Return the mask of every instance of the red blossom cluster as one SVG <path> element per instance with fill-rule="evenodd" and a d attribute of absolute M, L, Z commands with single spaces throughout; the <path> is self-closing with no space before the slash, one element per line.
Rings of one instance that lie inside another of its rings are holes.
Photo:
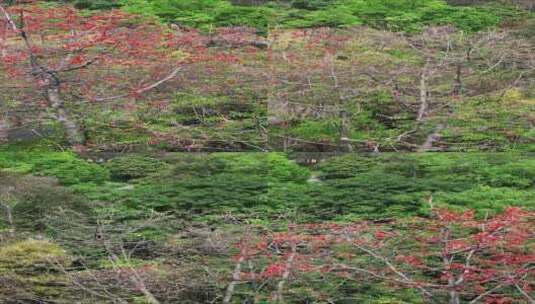
<path fill-rule="evenodd" d="M 317 224 L 289 225 L 287 231 L 269 233 L 258 239 L 247 238 L 238 244 L 240 252 L 236 258 L 240 263 L 246 261 L 261 265 L 257 273 L 250 269 L 241 273 L 241 280 L 272 280 L 282 282 L 291 279 L 297 280 L 301 277 L 314 272 L 348 279 L 361 280 L 368 276 L 391 283 L 392 288 L 414 288 L 420 290 L 424 298 L 436 298 L 451 297 L 452 301 L 462 297 L 475 303 L 511 303 L 510 298 L 528 299 L 535 289 L 535 244 L 535 214 L 518 208 L 508 208 L 503 213 L 491 218 L 479 219 L 472 211 L 456 212 L 445 210 L 433 210 L 433 216 L 413 222 L 382 223 L 364 222 L 349 224 Z M 513 295 L 502 291 L 508 288 L 517 290 Z"/>

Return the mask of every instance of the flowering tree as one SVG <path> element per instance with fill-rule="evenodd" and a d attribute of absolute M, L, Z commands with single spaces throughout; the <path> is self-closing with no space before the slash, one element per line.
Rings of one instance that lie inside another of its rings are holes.
<path fill-rule="evenodd" d="M 383 242 L 376 248 L 368 247 L 357 239 L 349 238 L 350 243 L 384 266 L 382 271 L 373 271 L 369 273 L 387 279 L 395 285 L 419 289 L 425 299 L 430 301 L 438 299 L 442 301 L 446 298 L 450 304 L 465 302 L 472 303 L 505 303 L 517 301 L 521 298 L 528 303 L 535 303 L 533 297 L 533 285 L 535 277 L 535 257 L 532 242 L 534 238 L 533 224 L 534 214 L 515 208 L 508 208 L 504 213 L 490 219 L 477 220 L 472 212 L 457 213 L 438 209 L 435 217 L 423 223 L 406 226 L 408 235 L 398 232 L 392 232 L 375 236 Z"/>
<path fill-rule="evenodd" d="M 240 252 L 236 260 L 238 265 L 248 262 L 262 265 L 260 272 L 242 271 L 240 267 L 235 268 L 232 285 L 240 281 L 274 281 L 272 299 L 282 302 L 286 281 L 298 279 L 308 273 L 320 273 L 331 278 L 338 277 L 359 282 L 372 280 L 385 283 L 393 289 L 413 289 L 419 292 L 424 303 L 534 303 L 535 258 L 533 244 L 535 238 L 534 227 L 535 214 L 516 208 L 510 208 L 493 218 L 477 219 L 472 211 L 459 213 L 445 210 L 436 210 L 432 218 L 401 223 L 379 223 L 362 222 L 348 225 L 328 224 L 294 225 L 287 232 L 273 233 L 257 240 L 248 239 L 239 243 Z M 233 295 L 227 291 L 227 299 Z M 336 251 L 337 247 L 346 249 Z"/>
<path fill-rule="evenodd" d="M 40 92 L 40 96 L 25 95 L 21 99 L 32 102 L 61 124 L 65 131 L 67 140 L 72 144 L 82 144 L 85 140 L 80 124 L 69 109 L 69 105 L 81 102 L 106 102 L 111 100 L 133 98 L 158 87 L 175 77 L 184 64 L 203 58 L 205 46 L 186 39 L 189 34 L 173 32 L 159 24 L 145 20 L 141 22 L 136 17 L 116 10 L 90 15 L 84 15 L 70 6 L 66 5 L 47 7 L 36 3 L 32 4 L 11 6 L 0 5 L 0 64 L 11 82 L 23 83 L 33 88 L 35 92 Z M 0 132 L 5 135 L 5 119 Z"/>

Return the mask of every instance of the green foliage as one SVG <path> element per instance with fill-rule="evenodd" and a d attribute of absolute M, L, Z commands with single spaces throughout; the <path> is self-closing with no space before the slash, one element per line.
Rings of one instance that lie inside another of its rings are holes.
<path fill-rule="evenodd" d="M 2 283 L 0 286 L 0 298 L 7 303 L 12 299 L 33 299 L 37 301 L 41 299 L 54 299 L 65 298 L 69 291 L 69 283 L 66 277 L 57 270 L 61 267 L 67 267 L 73 259 L 58 245 L 49 240 L 40 240 L 28 239 L 26 240 L 4 243 L 0 245 L 0 276 Z"/>
<path fill-rule="evenodd" d="M 109 9 L 121 7 L 117 0 L 76 0 L 72 2 L 74 2 L 74 6 L 79 9 L 89 9 L 93 10 L 102 9 Z"/>
<path fill-rule="evenodd" d="M 286 27 L 306 28 L 311 27 L 347 27 L 362 24 L 362 19 L 347 12 L 347 8 L 343 7 L 333 7 L 310 12 L 294 12 L 287 15 L 282 22 Z"/>
<path fill-rule="evenodd" d="M 29 173 L 40 176 L 55 176 L 63 185 L 72 185 L 82 183 L 93 182 L 99 184 L 109 179 L 109 172 L 103 167 L 93 163 L 85 161 L 79 158 L 73 152 L 53 152 L 42 149 L 31 150 L 7 147 L 0 150 L 0 169 L 6 170 L 12 172 Z"/>
<path fill-rule="evenodd" d="M 328 7 L 330 5 L 331 5 L 335 4 L 337 0 L 293 0 L 290 5 L 294 8 L 312 10 L 316 10 Z"/>
<path fill-rule="evenodd" d="M 139 209 L 151 208 L 159 211 L 188 212 L 207 214 L 232 210 L 240 212 L 251 210 L 267 208 L 273 210 L 286 207 L 288 204 L 272 200 L 268 192 L 270 184 L 299 183 L 304 184 L 309 176 L 308 170 L 290 161 L 284 154 L 274 153 L 232 153 L 200 154 L 180 153 L 166 156 L 165 160 L 171 168 L 166 172 L 138 180 L 133 189 L 127 192 L 118 200 L 130 208 Z"/>
<path fill-rule="evenodd" d="M 88 182 L 101 183 L 109 179 L 109 174 L 106 169 L 96 164 L 93 164 L 77 158 L 72 153 L 66 152 L 52 154 L 45 158 L 36 160 L 32 169 L 32 173 L 36 175 L 51 176 L 56 176 L 63 185 L 71 185 Z"/>
<path fill-rule="evenodd" d="M 274 13 L 272 9 L 268 8 L 242 7 L 228 6 L 219 10 L 214 16 L 214 23 L 218 26 L 236 26 L 236 25 L 252 27 L 257 29 L 258 34 L 267 35 L 267 31 L 269 24 L 270 17 Z"/>
<path fill-rule="evenodd" d="M 419 30 L 424 26 L 430 24 L 451 24 L 468 31 L 477 31 L 497 24 L 498 18 L 490 12 L 483 11 L 477 8 L 461 8 L 448 6 L 445 1 L 439 0 L 399 0 L 395 1 L 381 0 L 363 0 L 359 1 L 351 0 L 341 1 L 346 4 L 350 12 L 362 19 L 366 23 L 375 27 L 381 28 L 385 28 L 397 31 L 406 31 L 410 32 Z"/>
<path fill-rule="evenodd" d="M 173 165 L 172 170 L 172 175 L 186 178 L 193 176 L 209 176 L 220 173 L 224 171 L 227 164 L 223 161 L 219 159 L 211 157 L 206 157 L 203 162 L 202 156 L 184 154 L 180 154 L 172 157 L 171 161 Z"/>
<path fill-rule="evenodd" d="M 69 259 L 65 251 L 59 246 L 49 241 L 41 240 L 32 240 L 28 240 L 17 242 L 0 247 L 0 274 L 6 271 L 24 272 L 31 271 L 41 271 L 53 268 L 56 263 L 63 264 L 65 265 L 69 260 Z"/>
<path fill-rule="evenodd" d="M 454 10 L 448 10 L 439 15 L 437 20 L 441 23 L 446 24 L 453 24 L 457 27 L 463 30 L 470 32 L 475 32 L 483 30 L 495 25 L 500 21 L 499 17 L 491 12 L 484 10 L 479 10 L 476 8 L 469 7 L 471 8 L 462 8 Z"/>
<path fill-rule="evenodd" d="M 303 183 L 308 179 L 310 175 L 309 171 L 306 168 L 298 166 L 295 162 L 289 161 L 286 155 L 282 153 L 269 153 L 267 156 L 267 163 L 269 170 L 268 176 L 270 181 L 279 182 L 288 182 Z"/>
<path fill-rule="evenodd" d="M 427 155 L 405 155 L 387 154 L 379 157 L 351 155 L 332 159 L 318 166 L 324 181 L 323 187 L 317 187 L 312 196 L 315 200 L 306 208 L 322 210 L 328 215 L 350 213 L 368 216 L 399 216 L 418 213 L 427 209 L 426 200 L 430 195 L 434 196 L 435 205 L 456 206 L 463 208 L 472 208 L 481 213 L 501 211 L 504 207 L 513 205 L 529 207 L 535 193 L 530 189 L 535 183 L 535 162 L 527 156 L 515 154 L 466 154 L 444 153 Z"/>
<path fill-rule="evenodd" d="M 134 127 L 139 118 L 128 114 L 129 113 L 111 110 L 104 110 L 101 108 L 90 108 L 88 109 L 84 109 L 84 131 L 89 139 L 90 138 L 92 144 L 99 145 L 106 145 L 112 143 L 117 146 L 133 144 L 146 143 L 150 138 L 149 134 L 142 129 Z M 115 126 L 112 128 L 108 127 L 111 125 Z"/>
<path fill-rule="evenodd" d="M 330 141 L 336 138 L 340 131 L 340 124 L 339 120 L 335 119 L 329 120 L 306 120 L 294 126 L 289 130 L 291 135 L 302 139 L 314 141 Z"/>
<path fill-rule="evenodd" d="M 350 155 L 330 159 L 317 167 L 319 180 L 310 179 L 310 171 L 289 160 L 284 153 L 232 153 L 200 154 L 180 153 L 166 156 L 163 160 L 169 165 L 168 169 L 138 179 L 130 186 L 121 186 L 124 190 L 118 190 L 119 185 L 112 186 L 109 198 L 130 210 L 155 210 L 175 213 L 216 214 L 227 211 L 242 213 L 262 212 L 266 217 L 282 212 L 294 212 L 298 221 L 328 219 L 397 217 L 424 213 L 428 210 L 427 200 L 430 195 L 434 197 L 435 205 L 454 206 L 458 208 L 474 208 L 481 214 L 498 211 L 509 205 L 528 206 L 534 194 L 531 188 L 535 182 L 535 162 L 527 157 L 515 154 L 451 154 L 410 155 L 384 154 L 380 156 Z"/>
<path fill-rule="evenodd" d="M 160 159 L 137 155 L 132 155 L 116 158 L 104 166 L 84 162 L 67 153 L 55 153 L 46 157 L 46 161 L 27 158 L 31 166 L 25 166 L 17 162 L 11 163 L 11 167 L 48 175 L 58 175 L 64 183 L 74 178 L 64 172 L 80 172 L 74 166 L 80 162 L 90 168 L 99 168 L 88 172 L 110 172 L 113 179 L 124 183 L 96 183 L 102 180 L 101 174 L 83 174 L 92 178 L 76 179 L 68 183 L 75 192 L 81 193 L 94 200 L 107 200 L 114 204 L 109 206 L 126 215 L 137 217 L 140 211 L 152 209 L 177 213 L 216 214 L 223 211 L 252 212 L 263 210 L 265 216 L 285 210 L 295 210 L 309 220 L 339 218 L 350 216 L 375 218 L 416 214 L 427 211 L 427 198 L 432 194 L 435 198 L 435 203 L 462 208 L 475 208 L 482 212 L 500 210 L 509 205 L 528 206 L 533 199 L 532 187 L 535 183 L 535 162 L 526 156 L 515 154 L 469 154 L 457 153 L 421 155 L 383 154 L 379 156 L 349 155 L 330 159 L 317 167 L 319 181 L 309 180 L 311 175 L 309 170 L 288 159 L 287 155 L 280 153 L 227 153 L 205 154 L 182 153 L 170 154 Z M 20 210 L 29 208 L 37 224 L 41 214 L 54 206 L 54 201 L 61 201 L 75 209 L 76 205 L 84 206 L 73 194 L 47 185 L 40 186 L 36 182 L 34 187 L 20 195 Z M 4 163 L 9 160 L 4 153 Z"/>
<path fill-rule="evenodd" d="M 533 206 L 529 203 L 535 201 L 535 191 L 523 190 L 507 187 L 493 187 L 485 185 L 481 185 L 469 189 L 465 191 L 457 192 L 437 192 L 436 199 L 444 206 L 446 206 L 460 209 L 468 207 L 472 208 L 478 211 L 480 215 L 489 214 L 494 214 L 501 211 L 510 206 L 520 205 L 529 208 Z"/>
<path fill-rule="evenodd" d="M 219 26 L 239 25 L 257 28 L 259 32 L 266 33 L 269 18 L 273 11 L 268 7 L 233 6 L 229 1 L 213 0 L 187 1 L 175 0 L 155 0 L 151 1 L 143 0 L 129 1 L 121 1 L 126 11 L 135 13 L 148 14 L 153 14 L 165 21 L 208 30 L 214 27 Z"/>
<path fill-rule="evenodd" d="M 514 150 L 533 151 L 531 144 L 533 136 L 533 129 L 530 125 L 531 115 L 531 109 L 535 103 L 535 99 L 527 98 L 515 88 L 504 92 L 502 98 L 494 97 L 481 97 L 469 99 L 453 105 L 453 113 L 448 120 L 448 126 L 443 133 L 443 142 L 458 142 L 457 147 L 452 147 L 467 152 L 475 146 L 478 150 L 493 149 L 500 151 L 507 150 Z"/>
<path fill-rule="evenodd" d="M 274 2 L 259 6 L 248 6 L 232 5 L 229 1 L 221 0 L 186 1 L 174 0 L 123 0 L 124 9 L 131 12 L 155 15 L 168 22 L 173 22 L 208 30 L 213 27 L 221 26 L 238 25 L 254 27 L 262 34 L 266 34 L 269 27 L 281 26 L 286 27 L 317 27 L 321 26 L 340 27 L 345 27 L 363 23 L 379 28 L 410 32 L 420 30 L 423 26 L 431 24 L 451 24 L 467 31 L 478 31 L 488 27 L 494 26 L 503 18 L 510 18 L 517 15 L 514 8 L 502 8 L 498 11 L 480 7 L 451 7 L 443 0 L 400 0 L 396 1 L 384 0 L 295 0 L 290 3 L 290 9 L 287 5 Z"/>
<path fill-rule="evenodd" d="M 124 157 L 115 158 L 106 164 L 111 176 L 112 180 L 117 181 L 127 181 L 131 179 L 139 178 L 148 176 L 152 174 L 158 173 L 166 170 L 167 166 L 165 162 L 159 160 L 151 157 L 135 155 L 122 156 Z"/>
<path fill-rule="evenodd" d="M 54 216 L 64 212 L 73 212 L 79 215 L 89 215 L 91 211 L 86 199 L 81 196 L 75 194 L 67 188 L 59 186 L 55 180 L 50 178 L 27 176 L 21 176 L 17 174 L 7 173 L 0 172 L 0 182 L 5 188 L 0 189 L 0 193 L 4 202 L 12 211 L 13 222 L 18 228 L 33 231 L 44 231 L 49 228 L 52 223 Z M 8 223 L 5 219 L 4 223 Z"/>
<path fill-rule="evenodd" d="M 236 100 L 232 100 L 227 96 L 203 96 L 200 94 L 193 94 L 177 93 L 171 109 L 175 114 L 173 117 L 183 124 L 188 125 L 200 124 L 211 125 L 223 120 L 224 118 L 240 120 L 250 117 L 255 110 L 255 106 L 252 102 L 244 103 Z"/>
<path fill-rule="evenodd" d="M 154 184 L 148 183 L 138 185 L 121 201 L 131 208 L 137 208 L 141 209 L 150 208 L 159 211 L 169 211 L 182 212 L 186 211 L 193 214 L 219 212 L 223 210 L 245 210 L 242 208 L 251 208 L 258 204 L 258 196 L 262 193 L 266 191 L 267 187 L 266 181 L 261 177 L 253 175 L 236 175 L 228 174 L 219 174 L 208 177 L 196 177 L 184 180 Z"/>
<path fill-rule="evenodd" d="M 359 174 L 351 178 L 330 180 L 325 183 L 323 187 L 317 187 L 310 193 L 311 201 L 304 207 L 307 213 L 314 210 L 319 218 L 331 218 L 337 215 L 352 214 L 373 218 L 380 217 L 400 216 L 408 214 L 413 214 L 417 213 L 421 203 L 416 193 L 418 193 L 425 190 L 425 185 L 419 184 L 416 180 L 399 175 L 386 172 L 372 172 Z"/>
<path fill-rule="evenodd" d="M 291 0 L 289 4 L 277 1 L 267 1 L 262 5 L 234 5 L 228 0 L 200 0 L 194 1 L 172 0 L 118 0 L 114 1 L 94 0 L 71 0 L 78 9 L 107 9 L 120 7 L 129 12 L 157 17 L 166 22 L 171 22 L 202 29 L 208 31 L 215 27 L 224 26 L 249 26 L 257 29 L 260 34 L 267 35 L 269 27 L 318 27 L 322 26 L 337 27 L 345 27 L 363 23 L 378 28 L 409 32 L 420 31 L 423 26 L 433 24 L 450 24 L 466 31 L 477 31 L 497 25 L 501 20 L 517 20 L 525 16 L 525 12 L 511 5 L 491 3 L 487 5 L 467 7 L 463 6 L 451 6 L 444 0 Z"/>

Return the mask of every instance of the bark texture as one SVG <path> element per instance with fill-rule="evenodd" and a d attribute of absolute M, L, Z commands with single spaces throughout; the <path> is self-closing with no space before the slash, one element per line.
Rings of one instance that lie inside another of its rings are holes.
<path fill-rule="evenodd" d="M 47 96 L 51 106 L 54 110 L 57 119 L 60 123 L 64 129 L 67 141 L 71 144 L 85 144 L 85 138 L 77 123 L 74 119 L 70 117 L 69 113 L 65 110 L 64 106 L 64 102 L 61 97 L 57 88 L 49 88 L 47 91 Z"/>
<path fill-rule="evenodd" d="M 8 137 L 9 133 L 8 134 L 9 127 L 8 122 L 4 119 L 0 118 L 0 145 L 1 143 L 5 143 L 8 141 Z"/>

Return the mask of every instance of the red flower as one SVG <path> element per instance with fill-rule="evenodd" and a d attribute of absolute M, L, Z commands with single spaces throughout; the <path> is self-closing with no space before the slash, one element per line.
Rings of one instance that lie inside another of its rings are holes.
<path fill-rule="evenodd" d="M 283 265 L 279 263 L 269 264 L 268 266 L 261 274 L 262 276 L 267 278 L 281 276 L 285 269 L 284 265 Z"/>

